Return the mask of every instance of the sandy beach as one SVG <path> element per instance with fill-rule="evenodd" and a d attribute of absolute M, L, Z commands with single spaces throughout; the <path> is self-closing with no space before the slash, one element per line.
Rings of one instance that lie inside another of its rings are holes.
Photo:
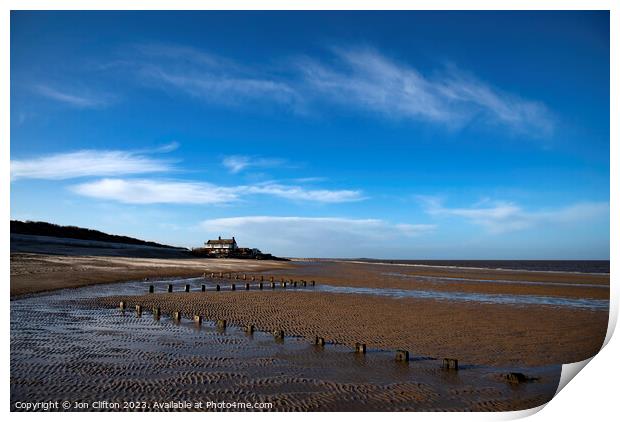
<path fill-rule="evenodd" d="M 441 357 L 456 357 L 465 364 L 495 365 L 525 365 L 536 366 L 580 361 L 593 355 L 600 349 L 607 327 L 607 312 L 530 306 L 526 307 L 471 303 L 461 303 L 426 300 L 385 298 L 367 295 L 318 293 L 287 288 L 278 290 L 192 293 L 161 293 L 136 296 L 118 296 L 101 299 L 100 303 L 113 308 L 123 299 L 132 310 L 139 303 L 145 310 L 156 306 L 169 315 L 178 310 L 188 319 L 198 314 L 209 320 L 225 319 L 240 327 L 251 324 L 264 331 L 284 330 L 288 335 L 301 336 L 312 342 L 317 335 L 324 337 L 326 341 L 353 347 L 358 342 L 367 344 L 368 348 L 384 350 L 406 349 L 416 356 Z"/>
<path fill-rule="evenodd" d="M 276 405 L 276 410 L 514 410 L 536 406 L 549 400 L 556 390 L 561 364 L 583 360 L 597 353 L 606 334 L 608 315 L 609 275 L 426 267 L 331 261 L 295 260 L 291 262 L 193 258 L 185 256 L 143 256 L 155 252 L 98 248 L 64 245 L 61 254 L 52 254 L 54 246 L 35 254 L 22 242 L 11 255 L 11 368 L 12 400 L 95 399 L 170 400 L 188 397 L 265 401 Z M 520 372 L 534 380 L 516 385 L 505 382 L 508 372 Z M 453 373 L 441 370 L 442 358 L 458 359 L 460 370 Z M 394 361 L 396 350 L 408 350 L 411 359 L 404 365 Z M 356 342 L 366 344 L 366 355 L 353 353 Z M 327 345 L 319 348 L 313 344 L 316 336 L 324 337 Z M 274 342 L 272 332 L 282 330 L 286 338 Z M 226 331 L 217 330 L 216 320 L 227 320 Z M 242 328 L 252 324 L 256 332 L 249 338 Z M 162 317 L 152 318 L 151 308 L 160 307 Z M 180 323 L 170 317 L 175 310 L 182 314 Z M 193 322 L 194 314 L 203 317 L 200 327 Z M 135 305 L 141 305 L 144 315 L 135 315 Z M 119 302 L 124 300 L 127 311 L 119 311 Z M 269 283 L 271 276 L 278 282 L 273 290 Z M 167 293 L 168 283 L 173 285 L 174 293 Z M 261 275 L 264 279 L 262 291 L 258 286 Z M 53 357 L 63 355 L 63 363 Z M 156 292 L 147 293 L 152 284 Z"/>

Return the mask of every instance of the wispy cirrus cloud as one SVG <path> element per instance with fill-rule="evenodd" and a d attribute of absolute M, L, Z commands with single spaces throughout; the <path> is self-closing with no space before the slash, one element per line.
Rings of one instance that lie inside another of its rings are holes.
<path fill-rule="evenodd" d="M 313 110 L 318 110 L 326 103 L 336 104 L 345 109 L 369 112 L 381 117 L 423 121 L 452 128 L 462 127 L 473 122 L 496 126 L 536 137 L 547 137 L 554 132 L 555 118 L 545 104 L 493 86 L 455 65 L 424 72 L 411 63 L 399 62 L 372 48 L 352 47 L 330 48 L 331 56 L 280 59 L 279 63 L 268 67 L 261 63 L 245 64 L 192 47 L 166 44 L 144 44 L 134 46 L 132 59 L 122 65 L 131 67 L 139 76 L 142 84 L 172 92 L 180 92 L 209 102 L 223 105 L 244 107 L 257 102 L 275 104 L 303 114 Z"/>
<path fill-rule="evenodd" d="M 284 160 L 273 158 L 269 158 L 241 155 L 233 155 L 222 158 L 222 165 L 229 170 L 230 173 L 236 174 L 248 168 L 266 168 L 278 166 L 284 164 Z"/>
<path fill-rule="evenodd" d="M 228 186 L 218 186 L 210 183 L 190 181 L 176 181 L 141 179 L 116 179 L 107 178 L 72 186 L 71 189 L 76 193 L 93 198 L 111 200 L 132 204 L 151 204 L 164 203 L 187 204 L 218 204 L 235 202 L 252 195 L 267 195 L 295 201 L 306 201 L 320 203 L 339 203 L 357 201 L 365 199 L 360 191 L 352 190 L 309 189 L 302 186 L 295 186 L 267 183 L 252 185 Z"/>
<path fill-rule="evenodd" d="M 271 216 L 245 216 L 239 217 L 210 219 L 201 222 L 200 227 L 211 236 L 220 234 L 235 235 L 248 244 L 262 245 L 277 254 L 288 256 L 359 256 L 367 251 L 374 251 L 375 255 L 378 247 L 395 248 L 399 240 L 432 232 L 436 226 L 425 224 L 395 224 L 379 219 L 364 219 L 333 217 Z M 272 234 L 278 232 L 278 237 Z"/>
<path fill-rule="evenodd" d="M 322 97 L 349 107 L 378 113 L 384 116 L 421 120 L 449 126 L 460 126 L 479 118 L 518 131 L 540 136 L 548 136 L 553 130 L 553 117 L 544 104 L 505 92 L 481 81 L 453 65 L 432 77 L 426 76 L 412 65 L 399 63 L 372 49 L 334 49 L 336 62 L 329 64 L 310 58 L 300 60 L 298 64 L 306 83 Z"/>
<path fill-rule="evenodd" d="M 584 222 L 605 218 L 609 218 L 609 202 L 580 202 L 566 206 L 546 209 L 528 210 L 513 202 L 501 201 L 488 201 L 469 207 L 445 207 L 439 199 L 426 197 L 422 198 L 428 214 L 436 216 L 447 216 L 460 217 L 473 224 L 481 226 L 493 234 L 498 234 L 527 229 L 542 225 Z"/>
<path fill-rule="evenodd" d="M 137 71 L 142 83 L 161 89 L 180 91 L 188 95 L 210 102 L 232 106 L 245 106 L 249 103 L 264 102 L 272 102 L 294 106 L 299 100 L 297 91 L 285 80 L 265 72 L 260 72 L 256 66 L 246 66 L 229 59 L 202 51 L 193 47 L 165 44 L 142 44 L 134 46 L 135 55 L 132 60 L 132 65 Z"/>
<path fill-rule="evenodd" d="M 28 179 L 36 179 L 59 180 L 90 176 L 112 176 L 151 173 L 164 172 L 172 170 L 171 162 L 167 160 L 155 159 L 136 152 L 116 150 L 81 150 L 72 152 L 51 154 L 29 159 L 17 159 L 11 160 L 11 180 Z"/>
<path fill-rule="evenodd" d="M 76 92 L 73 90 L 62 89 L 46 85 L 40 84 L 33 87 L 33 91 L 39 95 L 77 108 L 102 108 L 107 106 L 113 101 L 114 97 L 108 94 L 95 94 L 88 92 Z"/>

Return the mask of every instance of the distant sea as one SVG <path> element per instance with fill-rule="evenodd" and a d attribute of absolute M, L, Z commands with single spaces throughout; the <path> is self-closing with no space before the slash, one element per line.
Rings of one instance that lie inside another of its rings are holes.
<path fill-rule="evenodd" d="M 610 260 L 395 260 L 373 259 L 360 258 L 356 259 L 342 260 L 345 261 L 353 261 L 375 263 L 386 263 L 429 266 L 495 269 L 516 270 L 539 271 L 573 272 L 588 273 L 610 273 Z"/>

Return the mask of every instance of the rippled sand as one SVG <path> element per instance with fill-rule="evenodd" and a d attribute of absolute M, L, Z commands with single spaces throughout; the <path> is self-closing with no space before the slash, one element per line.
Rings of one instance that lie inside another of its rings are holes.
<path fill-rule="evenodd" d="M 229 319 L 229 326 L 222 332 L 208 320 L 199 327 L 185 318 L 178 324 L 165 315 L 156 321 L 146 309 L 139 318 L 134 311 L 88 306 L 90 294 L 80 294 L 81 289 L 20 299 L 12 302 L 11 335 L 11 402 L 24 401 L 65 400 L 85 402 L 104 401 L 119 403 L 129 400 L 152 403 L 172 400 L 262 402 L 273 403 L 275 411 L 378 410 L 511 410 L 537 406 L 549 400 L 557 387 L 560 371 L 559 365 L 533 367 L 511 366 L 493 367 L 462 362 L 460 371 L 443 371 L 440 360 L 413 354 L 409 363 L 395 362 L 393 352 L 369 349 L 366 355 L 355 354 L 347 345 L 316 346 L 303 337 L 292 337 L 288 331 L 283 341 L 276 341 L 271 333 L 257 331 L 252 335 L 246 334 Z M 504 373 L 517 369 L 538 378 L 536 382 L 514 385 L 505 382 Z M 251 292 L 221 293 L 219 297 L 253 298 Z M 175 299 L 182 294 L 161 294 L 161 298 Z M 276 319 L 283 323 L 291 317 L 288 313 Z M 199 295 L 185 294 L 182 302 Z M 95 296 L 102 285 L 90 289 Z M 277 310 L 267 308 L 265 312 L 270 315 Z M 283 298 L 295 293 L 282 293 Z"/>
<path fill-rule="evenodd" d="M 370 348 L 391 350 L 405 349 L 417 355 L 442 358 L 454 356 L 467 363 L 491 365 L 538 365 L 557 364 L 580 361 L 597 353 L 605 336 L 608 316 L 606 311 L 543 306 L 521 306 L 410 299 L 399 299 L 366 295 L 313 292 L 311 288 L 286 289 L 245 291 L 238 283 L 236 291 L 177 293 L 159 293 L 136 296 L 123 295 L 99 299 L 91 302 L 93 306 L 117 307 L 122 299 L 131 307 L 141 304 L 145 310 L 157 306 L 166 312 L 180 311 L 188 317 L 198 314 L 210 320 L 225 319 L 240 326 L 254 323 L 260 330 L 272 331 L 277 329 L 312 340 L 317 334 L 329 341 L 350 346 L 358 342 L 366 343 Z"/>
<path fill-rule="evenodd" d="M 275 403 L 274 410 L 515 410 L 537 406 L 551 399 L 557 387 L 562 363 L 584 360 L 598 352 L 606 334 L 608 314 L 606 307 L 575 307 L 570 303 L 602 303 L 609 297 L 609 275 L 501 272 L 455 269 L 432 269 L 330 262 L 292 263 L 219 260 L 189 260 L 12 254 L 11 287 L 25 292 L 103 283 L 130 278 L 151 280 L 99 285 L 18 297 L 11 300 L 11 402 L 30 400 L 165 401 L 169 400 L 256 401 Z M 528 296 L 529 304 L 507 304 L 324 292 L 322 286 L 415 290 L 458 294 Z M 245 280 L 200 278 L 169 281 L 177 273 L 187 276 L 211 271 L 244 272 L 265 276 L 262 292 L 253 281 L 251 291 L 244 291 Z M 317 287 L 271 289 L 267 281 L 272 273 L 276 278 L 317 279 Z M 537 381 L 515 384 L 506 383 L 505 374 L 512 371 L 522 372 Z M 442 357 L 459 358 L 460 371 L 446 371 L 440 367 Z M 407 364 L 394 361 L 395 349 L 409 350 L 411 358 Z M 369 352 L 364 356 L 353 352 L 355 342 L 366 343 Z M 558 306 L 531 304 L 538 297 L 550 297 Z M 228 325 L 226 331 L 217 330 L 213 321 L 226 318 Z M 189 320 L 196 313 L 205 318 L 199 329 Z M 158 306 L 163 310 L 160 320 L 153 320 L 151 307 Z M 240 328 L 253 323 L 257 331 L 249 337 Z M 278 343 L 270 332 L 283 329 L 285 340 Z M 329 342 L 324 348 L 313 345 L 316 334 Z M 179 325 L 169 317 L 174 310 L 184 314 Z M 144 311 L 139 319 L 132 308 L 140 303 Z M 120 300 L 127 302 L 127 312 L 118 310 Z M 175 293 L 165 293 L 168 283 L 174 283 Z M 190 283 L 192 293 L 178 292 Z M 237 291 L 229 291 L 231 282 L 236 282 Z M 157 293 L 146 293 L 152 283 Z M 208 292 L 200 292 L 201 284 L 206 284 Z M 222 291 L 214 291 L 216 283 L 222 285 Z"/>

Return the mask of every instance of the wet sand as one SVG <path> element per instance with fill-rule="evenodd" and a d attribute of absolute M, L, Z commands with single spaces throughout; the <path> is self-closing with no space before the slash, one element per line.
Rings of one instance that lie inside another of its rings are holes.
<path fill-rule="evenodd" d="M 466 364 L 495 365 L 521 365 L 536 366 L 580 361 L 598 353 L 605 335 L 607 324 L 607 312 L 546 306 L 520 306 L 409 299 L 397 299 L 367 295 L 326 293 L 277 288 L 277 290 L 174 293 L 159 293 L 136 296 L 117 296 L 100 299 L 96 302 L 114 309 L 123 299 L 131 309 L 140 303 L 146 310 L 158 305 L 167 315 L 179 310 L 190 319 L 195 313 L 211 320 L 224 319 L 240 327 L 251 324 L 264 331 L 284 330 L 287 334 L 304 337 L 311 342 L 317 334 L 327 341 L 352 347 L 358 342 L 366 344 L 368 348 L 386 350 L 404 349 L 415 355 L 438 358 L 453 357 Z"/>
<path fill-rule="evenodd" d="M 201 275 L 206 272 L 218 271 L 265 271 L 284 267 L 287 262 L 275 261 L 260 261 L 252 260 L 177 258 L 140 258 L 116 256 L 73 256 L 25 253 L 11 253 L 11 296 L 68 288 L 73 288 L 96 284 L 117 282 L 148 278 L 177 277 L 192 277 Z"/>
<path fill-rule="evenodd" d="M 313 261 L 300 260 L 291 262 L 289 266 L 272 273 L 278 277 L 314 279 L 321 283 L 340 286 L 393 288 L 400 289 L 414 289 L 496 294 L 514 294 L 588 298 L 609 300 L 609 274 L 591 274 L 548 272 L 538 272 L 482 269 L 450 268 L 364 263 L 352 263 L 344 261 Z"/>
<path fill-rule="evenodd" d="M 605 337 L 608 319 L 609 275 L 419 267 L 342 262 L 288 262 L 175 258 L 143 258 L 98 254 L 63 255 L 11 253 L 11 400 L 177 400 L 196 399 L 268 401 L 276 404 L 275 410 L 515 410 L 541 405 L 553 396 L 560 374 L 560 364 L 583 360 L 597 353 Z M 272 274 L 275 278 L 317 280 L 315 286 L 271 290 L 267 281 Z M 252 290 L 244 291 L 245 280 L 202 278 L 203 272 L 246 273 Z M 539 380 L 517 385 L 507 384 L 503 375 L 511 371 L 522 372 Z M 390 291 L 433 293 L 428 297 L 386 297 L 374 293 Z M 461 370 L 453 372 L 440 369 L 443 357 L 458 358 Z M 412 359 L 405 365 L 393 361 L 395 349 L 409 350 Z M 352 352 L 354 343 L 366 343 L 369 353 L 361 356 Z M 251 274 L 265 276 L 264 290 L 257 290 L 257 282 L 250 282 Z M 329 344 L 323 349 L 312 345 L 315 335 L 323 336 Z M 173 323 L 168 314 L 179 310 L 185 315 L 180 324 Z M 213 322 L 225 318 L 229 324 L 225 332 L 217 331 Z M 199 330 L 189 319 L 196 313 L 206 320 Z M 285 342 L 275 342 L 270 331 L 284 330 Z M 149 310 L 154 306 L 162 308 L 161 320 L 153 320 Z M 240 328 L 252 323 L 258 331 L 249 337 Z M 132 307 L 141 303 L 145 313 L 138 319 Z M 128 312 L 118 311 L 119 300 L 127 301 Z M 193 286 L 190 293 L 178 292 L 186 284 Z M 166 293 L 168 283 L 175 284 L 175 293 Z M 153 283 L 157 293 L 146 294 Z M 199 292 L 201 284 L 206 284 L 208 292 Z M 237 291 L 226 291 L 234 281 Z M 173 276 L 198 278 L 169 280 Z M 131 279 L 140 281 L 109 284 Z M 216 283 L 224 290 L 214 291 Z"/>
<path fill-rule="evenodd" d="M 417 410 L 456 411 L 470 410 L 493 411 L 525 409 L 543 404 L 553 396 L 559 380 L 560 365 L 550 365 L 531 367 L 519 365 L 493 366 L 472 364 L 461 361 L 459 371 L 441 369 L 441 360 L 412 353 L 408 363 L 395 362 L 393 351 L 368 348 L 367 354 L 355 354 L 348 345 L 316 346 L 303 337 L 294 337 L 288 331 L 281 342 L 267 332 L 257 331 L 250 335 L 231 323 L 223 330 L 217 329 L 211 320 L 197 325 L 185 317 L 178 324 L 164 314 L 157 320 L 147 309 L 139 316 L 132 310 L 124 311 L 92 305 L 102 298 L 118 292 L 127 295 L 146 289 L 150 282 L 99 285 L 24 297 L 11 302 L 11 402 L 13 411 L 19 402 L 56 401 L 68 400 L 90 406 L 81 410 L 138 410 L 124 407 L 128 403 L 149 406 L 141 410 L 155 410 L 154 405 L 171 401 L 271 403 L 274 411 L 413 411 Z M 505 374 L 512 371 L 522 372 L 537 380 L 519 384 L 506 383 Z M 218 292 L 219 297 L 255 299 L 263 292 L 237 292 Z M 203 293 L 151 294 L 172 299 L 184 294 L 180 304 Z M 264 292 L 268 296 L 294 297 L 296 292 Z M 93 409 L 94 404 L 103 402 L 119 408 Z M 179 284 L 188 282 L 194 284 L 202 280 L 178 280 Z M 287 313 L 279 321 L 292 319 Z M 278 309 L 266 310 L 270 316 Z"/>

